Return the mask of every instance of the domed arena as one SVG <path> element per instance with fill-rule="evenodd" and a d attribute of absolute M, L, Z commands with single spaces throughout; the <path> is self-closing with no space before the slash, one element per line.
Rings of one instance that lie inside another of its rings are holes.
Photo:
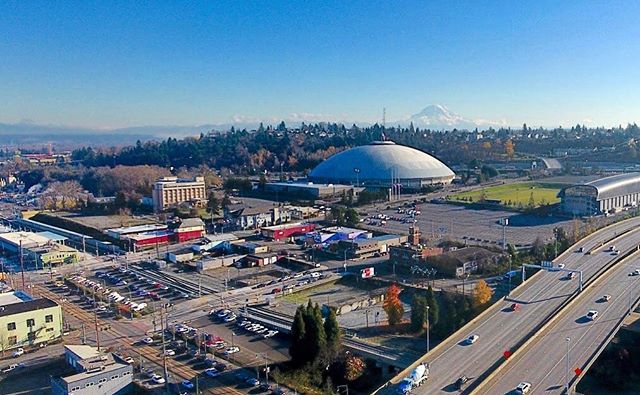
<path fill-rule="evenodd" d="M 416 190 L 426 186 L 435 185 L 443 185 L 451 183 L 455 175 L 453 171 L 440 161 L 427 153 L 410 147 L 397 144 L 391 141 L 376 141 L 367 145 L 355 147 L 332 156 L 314 168 L 309 177 L 310 181 L 318 183 L 351 184 L 366 187 L 389 187 L 393 185 L 400 185 L 404 189 L 411 189 Z"/>

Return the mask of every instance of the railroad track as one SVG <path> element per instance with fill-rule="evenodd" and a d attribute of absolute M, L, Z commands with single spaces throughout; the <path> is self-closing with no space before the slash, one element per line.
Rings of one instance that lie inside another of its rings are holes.
<path fill-rule="evenodd" d="M 131 348 L 132 336 L 122 332 L 116 327 L 98 318 L 98 327 L 103 328 L 110 325 L 109 331 L 116 335 L 116 341 L 120 344 L 121 348 L 131 355 L 139 355 L 163 369 L 164 369 L 164 357 L 160 351 L 150 346 L 144 346 Z M 46 297 L 55 301 L 61 305 L 65 311 L 83 322 L 93 324 L 95 319 L 94 314 L 85 310 L 73 303 L 68 301 L 45 287 L 38 285 L 34 285 L 34 287 L 40 295 Z M 199 376 L 199 372 L 188 365 L 170 358 L 166 358 L 167 365 L 167 369 L 172 375 L 184 380 L 193 380 L 195 376 Z M 210 379 L 202 377 L 200 380 L 205 385 L 201 385 L 201 392 L 209 394 L 219 395 L 234 394 L 241 395 L 244 394 L 220 380 L 227 387 L 218 387 L 206 388 L 206 383 L 212 383 Z"/>

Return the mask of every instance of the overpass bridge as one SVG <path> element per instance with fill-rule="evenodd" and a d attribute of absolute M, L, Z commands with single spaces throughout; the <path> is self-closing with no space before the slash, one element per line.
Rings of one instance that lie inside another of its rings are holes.
<path fill-rule="evenodd" d="M 537 273 L 513 291 L 509 298 L 499 300 L 477 317 L 419 359 L 389 382 L 384 388 L 378 389 L 377 394 L 395 393 L 395 384 L 407 376 L 415 365 L 425 362 L 430 363 L 430 378 L 426 383 L 412 391 L 413 394 L 443 394 L 455 391 L 454 382 L 462 375 L 469 377 L 468 389 L 474 388 L 482 383 L 490 373 L 499 368 L 504 361 L 504 351 L 514 352 L 579 294 L 578 281 L 568 279 L 563 272 L 543 270 Z M 585 290 L 590 290 L 590 285 L 609 268 L 624 259 L 624 255 L 632 253 L 640 243 L 640 218 L 633 218 L 604 228 L 588 236 L 554 260 L 555 264 L 563 263 L 566 269 L 582 271 L 585 283 Z M 475 333 L 479 338 L 474 345 L 465 345 L 463 340 Z M 621 252 L 620 256 L 605 250 L 614 243 Z M 508 307 L 514 302 L 522 304 L 520 311 L 513 311 Z"/>

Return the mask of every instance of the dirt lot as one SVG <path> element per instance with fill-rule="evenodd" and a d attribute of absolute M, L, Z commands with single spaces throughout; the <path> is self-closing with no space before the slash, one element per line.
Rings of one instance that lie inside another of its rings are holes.
<path fill-rule="evenodd" d="M 48 214 L 59 216 L 78 223 L 82 225 L 94 228 L 101 231 L 112 228 L 135 226 L 154 223 L 153 219 L 145 217 L 135 217 L 123 215 L 88 216 L 80 215 L 76 213 L 61 212 L 57 213 L 50 213 Z"/>

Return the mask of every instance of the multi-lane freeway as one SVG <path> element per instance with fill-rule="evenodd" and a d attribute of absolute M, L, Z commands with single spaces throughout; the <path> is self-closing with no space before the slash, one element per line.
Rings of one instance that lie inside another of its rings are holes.
<path fill-rule="evenodd" d="M 428 362 L 430 366 L 430 377 L 426 383 L 411 392 L 415 394 L 427 394 L 448 393 L 455 390 L 453 385 L 459 376 L 466 375 L 470 380 L 467 386 L 475 386 L 482 379 L 484 375 L 502 361 L 505 350 L 512 351 L 538 326 L 547 319 L 577 291 L 578 279 L 569 280 L 565 271 L 541 271 L 512 293 L 511 297 L 496 304 L 469 326 L 465 333 L 455 334 L 420 359 L 419 362 Z M 640 230 L 635 230 L 640 223 L 640 219 L 632 219 L 627 221 L 607 227 L 588 237 L 572 249 L 561 255 L 555 262 L 564 264 L 566 269 L 582 270 L 585 283 L 589 281 L 610 263 L 620 257 L 606 251 L 609 244 L 615 243 L 617 249 L 623 254 L 640 245 Z M 473 345 L 465 345 L 463 340 L 473 334 L 479 335 L 479 339 Z M 512 303 L 518 303 L 522 307 L 517 311 L 511 311 L 510 307 Z M 403 372 L 392 381 L 397 381 L 407 372 Z M 584 252 L 578 252 L 580 247 L 584 248 Z"/>
<path fill-rule="evenodd" d="M 477 394 L 510 394 L 520 382 L 525 381 L 532 384 L 531 394 L 562 394 L 567 383 L 571 384 L 575 377 L 574 369 L 579 368 L 584 370 L 600 348 L 605 345 L 610 335 L 615 332 L 640 295 L 640 276 L 630 276 L 631 272 L 640 267 L 637 255 L 617 265 L 582 293 L 565 309 L 540 333 L 511 359 L 477 390 Z M 598 311 L 598 315 L 594 321 L 585 316 L 592 310 Z M 610 295 L 610 299 L 605 301 L 604 295 Z"/>

